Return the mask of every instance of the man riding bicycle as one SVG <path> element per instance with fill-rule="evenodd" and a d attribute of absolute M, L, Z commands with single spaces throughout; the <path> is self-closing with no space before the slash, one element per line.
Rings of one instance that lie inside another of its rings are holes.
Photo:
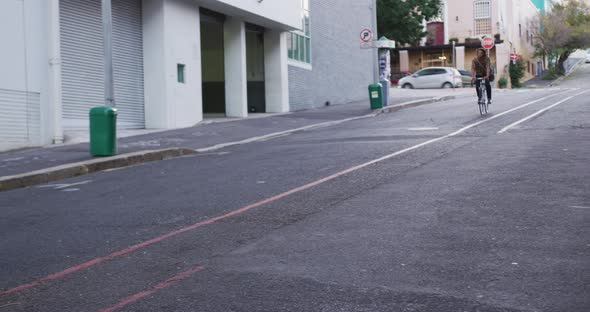
<path fill-rule="evenodd" d="M 480 88 L 481 81 L 485 81 L 485 85 L 488 103 L 489 106 L 491 104 L 492 94 L 490 80 L 491 66 L 491 62 L 489 56 L 488 58 L 484 49 L 481 48 L 477 50 L 477 55 L 472 61 L 472 65 L 471 69 L 472 73 L 472 83 L 475 81 L 476 90 L 478 99 L 481 99 Z M 477 79 L 475 78 L 483 78 L 483 80 Z"/>

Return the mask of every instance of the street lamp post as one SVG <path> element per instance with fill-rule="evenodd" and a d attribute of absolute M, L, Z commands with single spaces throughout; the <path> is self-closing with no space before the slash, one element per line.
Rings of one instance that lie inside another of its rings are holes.
<path fill-rule="evenodd" d="M 104 61 L 104 88 L 105 106 L 115 107 L 114 90 L 113 64 L 112 55 L 112 17 L 111 0 L 102 0 L 102 15 L 103 37 Z"/>

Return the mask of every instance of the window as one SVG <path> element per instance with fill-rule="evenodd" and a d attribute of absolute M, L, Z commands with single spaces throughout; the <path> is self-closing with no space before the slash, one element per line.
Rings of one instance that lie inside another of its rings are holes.
<path fill-rule="evenodd" d="M 521 23 L 520 25 L 519 23 L 519 37 L 523 36 L 522 35 Z"/>
<path fill-rule="evenodd" d="M 530 36 L 529 37 L 529 32 L 530 31 L 526 30 L 526 41 L 528 44 Z"/>
<path fill-rule="evenodd" d="M 309 0 L 301 0 L 302 11 L 301 16 L 301 30 L 292 32 L 287 36 L 288 54 L 289 58 L 293 60 L 309 64 L 311 64 L 311 36 L 310 23 L 309 4 Z"/>
<path fill-rule="evenodd" d="M 484 35 L 492 33 L 491 22 L 491 13 L 490 0 L 476 0 L 474 3 L 474 11 L 475 35 Z"/>
<path fill-rule="evenodd" d="M 177 64 L 177 79 L 178 83 L 185 83 L 185 65 L 183 64 Z"/>
<path fill-rule="evenodd" d="M 431 70 L 427 69 L 423 69 L 425 70 L 421 70 L 415 73 L 415 75 L 421 77 L 419 76 L 424 76 L 429 75 L 429 71 Z"/>
<path fill-rule="evenodd" d="M 416 73 L 416 75 L 421 77 L 424 76 L 428 76 L 437 74 L 437 69 L 431 68 L 427 68 L 429 69 L 424 69 Z"/>

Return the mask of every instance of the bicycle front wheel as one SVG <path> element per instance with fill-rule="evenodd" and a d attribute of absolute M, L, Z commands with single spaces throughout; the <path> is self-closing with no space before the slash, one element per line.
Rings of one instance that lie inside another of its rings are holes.
<path fill-rule="evenodd" d="M 484 81 L 483 80 L 480 84 L 480 89 L 481 97 L 479 103 L 479 105 L 480 115 L 485 116 L 483 115 L 487 114 L 488 109 L 486 99 L 486 93 Z"/>
<path fill-rule="evenodd" d="M 484 116 L 487 112 L 486 105 L 484 101 L 480 101 L 479 105 L 479 109 L 480 115 Z"/>

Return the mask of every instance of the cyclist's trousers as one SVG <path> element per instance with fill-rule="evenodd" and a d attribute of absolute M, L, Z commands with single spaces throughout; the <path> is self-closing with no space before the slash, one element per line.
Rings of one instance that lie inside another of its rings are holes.
<path fill-rule="evenodd" d="M 491 100 L 492 96 L 492 89 L 489 80 L 485 80 L 485 84 L 487 96 L 488 101 L 489 100 Z M 479 88 L 480 86 L 481 80 L 476 80 L 476 90 L 478 98 L 480 98 L 481 97 Z M 478 77 L 476 78 L 481 78 L 479 77 Z"/>

